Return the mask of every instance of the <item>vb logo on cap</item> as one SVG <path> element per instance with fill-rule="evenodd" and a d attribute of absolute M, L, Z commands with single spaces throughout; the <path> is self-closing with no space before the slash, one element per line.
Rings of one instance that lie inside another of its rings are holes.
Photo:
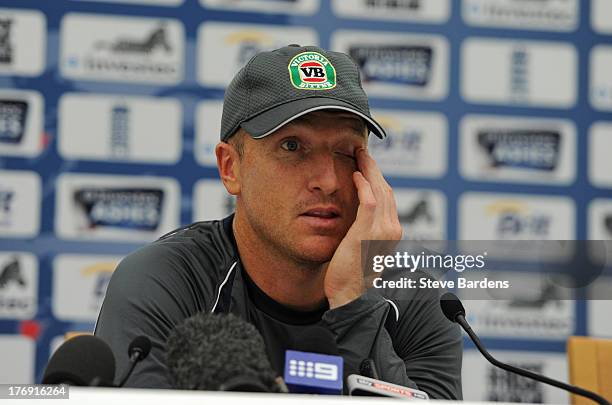
<path fill-rule="evenodd" d="M 307 90 L 325 90 L 334 88 L 336 85 L 336 73 L 335 69 L 328 59 L 320 53 L 310 51 L 301 53 L 292 58 L 288 66 L 291 82 L 295 88 Z"/>

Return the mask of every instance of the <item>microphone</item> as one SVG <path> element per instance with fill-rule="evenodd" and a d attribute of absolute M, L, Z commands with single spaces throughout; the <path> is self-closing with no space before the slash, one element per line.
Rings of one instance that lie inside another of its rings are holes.
<path fill-rule="evenodd" d="M 257 329 L 251 324 L 232 314 L 211 314 L 201 313 L 186 319 L 171 332 L 167 342 L 166 359 L 170 381 L 173 387 L 178 389 L 255 392 L 283 392 L 283 385 L 279 383 L 267 357 L 263 339 Z"/>
<path fill-rule="evenodd" d="M 299 339 L 295 339 L 288 346 L 291 350 L 285 350 L 284 378 L 290 393 L 340 394 L 343 386 L 343 360 L 339 353 L 335 338 L 328 328 L 318 325 L 305 328 L 300 332 Z M 326 375 L 329 379 L 320 379 L 321 375 Z M 315 376 L 315 363 L 319 370 Z"/>
<path fill-rule="evenodd" d="M 131 375 L 136 365 L 147 357 L 151 349 L 151 342 L 149 338 L 141 335 L 135 338 L 130 344 L 128 348 L 128 353 L 130 364 L 129 368 L 117 386 L 118 387 L 123 387 L 127 380 Z"/>
<path fill-rule="evenodd" d="M 290 393 L 312 393 L 317 394 L 338 395 L 342 393 L 343 383 L 343 358 L 339 356 L 327 355 L 315 353 L 290 350 L 286 350 L 285 357 L 284 380 L 288 388 Z"/>
<path fill-rule="evenodd" d="M 92 385 L 105 386 L 112 386 L 115 374 L 115 358 L 109 346 L 101 339 L 92 335 L 81 335 L 70 339 L 63 343 L 52 356 L 43 375 L 42 384 L 65 384 L 77 386 L 88 386 Z"/>
<path fill-rule="evenodd" d="M 367 396 L 390 397 L 411 400 L 428 400 L 429 398 L 428 394 L 423 391 L 385 382 L 378 379 L 353 374 L 347 377 L 347 384 L 350 397 L 351 396 Z"/>
<path fill-rule="evenodd" d="M 597 394 L 579 387 L 564 383 L 542 375 L 501 362 L 492 357 L 482 344 L 480 340 L 470 326 L 465 318 L 465 310 L 461 302 L 457 296 L 447 291 L 440 299 L 440 303 L 442 311 L 447 318 L 452 322 L 458 323 L 465 331 L 481 353 L 490 363 L 507 371 L 553 386 L 590 399 L 602 405 L 611 405 L 608 401 Z"/>

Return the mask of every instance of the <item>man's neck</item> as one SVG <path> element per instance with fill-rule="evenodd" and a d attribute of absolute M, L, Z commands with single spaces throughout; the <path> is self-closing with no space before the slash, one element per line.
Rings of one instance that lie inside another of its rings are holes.
<path fill-rule="evenodd" d="M 308 311 L 321 308 L 326 302 L 323 287 L 325 272 L 324 266 L 309 266 L 305 264 L 301 264 L 282 255 L 258 237 L 255 231 L 242 216 L 236 215 L 233 222 L 233 231 L 242 264 L 252 281 L 267 295 L 275 301 L 292 309 L 300 311 Z"/>

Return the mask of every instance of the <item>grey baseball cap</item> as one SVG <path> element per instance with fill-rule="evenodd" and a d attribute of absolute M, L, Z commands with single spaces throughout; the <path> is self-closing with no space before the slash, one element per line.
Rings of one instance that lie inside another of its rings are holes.
<path fill-rule="evenodd" d="M 317 110 L 343 110 L 361 117 L 371 131 L 381 139 L 387 136 L 382 126 L 371 117 L 367 97 L 360 83 L 359 69 L 349 56 L 343 53 L 329 51 L 313 46 L 291 45 L 272 51 L 258 53 L 238 72 L 226 90 L 224 100 L 221 127 L 221 141 L 227 141 L 241 127 L 254 138 L 263 138 L 298 117 Z"/>

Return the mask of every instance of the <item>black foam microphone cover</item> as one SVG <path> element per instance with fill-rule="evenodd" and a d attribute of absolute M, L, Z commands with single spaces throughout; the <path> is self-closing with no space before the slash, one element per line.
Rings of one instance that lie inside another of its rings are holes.
<path fill-rule="evenodd" d="M 251 324 L 232 314 L 212 314 L 202 313 L 186 319 L 171 332 L 167 342 L 166 353 L 166 363 L 171 384 L 176 389 L 281 392 L 276 380 L 276 374 L 273 370 L 267 357 L 263 339 L 257 329 Z"/>
<path fill-rule="evenodd" d="M 91 335 L 81 335 L 68 340 L 60 346 L 51 358 L 45 370 L 41 384 L 59 384 L 63 383 L 71 385 L 82 386 L 89 386 L 94 379 L 102 382 L 102 386 L 106 384 L 111 385 L 114 379 L 115 373 L 115 359 L 113 353 L 108 345 L 98 337 Z"/>
<path fill-rule="evenodd" d="M 448 292 L 441 296 L 440 301 L 441 308 L 445 316 L 452 322 L 457 322 L 457 316 L 461 315 L 465 317 L 465 310 L 461 302 L 455 294 Z"/>

